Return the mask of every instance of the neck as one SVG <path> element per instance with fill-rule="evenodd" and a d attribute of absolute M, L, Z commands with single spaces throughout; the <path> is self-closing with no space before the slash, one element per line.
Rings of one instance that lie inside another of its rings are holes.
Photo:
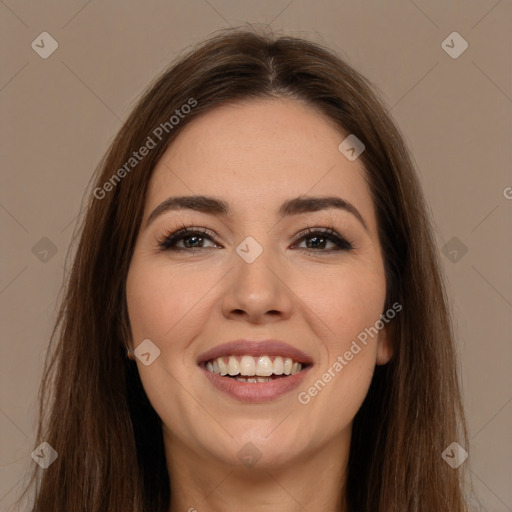
<path fill-rule="evenodd" d="M 266 463 L 262 461 L 249 468 L 238 462 L 232 464 L 214 460 L 185 446 L 175 439 L 165 439 L 168 472 L 170 476 L 171 490 L 171 504 L 169 512 L 226 512 L 234 510 L 250 510 L 254 512 L 303 512 L 307 510 L 321 510 L 325 512 L 347 512 L 344 492 L 350 440 L 350 431 L 321 447 L 282 463 L 271 461 Z"/>

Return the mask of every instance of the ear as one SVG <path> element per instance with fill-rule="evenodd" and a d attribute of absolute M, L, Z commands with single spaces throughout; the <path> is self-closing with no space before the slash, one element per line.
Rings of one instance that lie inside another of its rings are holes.
<path fill-rule="evenodd" d="M 389 325 L 386 325 L 379 333 L 377 343 L 377 348 L 376 365 L 384 365 L 388 363 L 393 355 L 392 336 L 391 330 Z"/>
<path fill-rule="evenodd" d="M 126 357 L 131 360 L 135 360 L 135 357 L 134 352 L 130 345 L 125 345 L 126 351 Z"/>

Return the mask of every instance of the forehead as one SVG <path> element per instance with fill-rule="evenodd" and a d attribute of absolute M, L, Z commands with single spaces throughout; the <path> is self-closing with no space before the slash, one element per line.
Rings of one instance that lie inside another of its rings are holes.
<path fill-rule="evenodd" d="M 198 194 L 222 197 L 231 205 L 234 212 L 242 213 L 248 209 L 269 212 L 290 198 L 305 195 L 338 195 L 373 217 L 373 207 L 361 160 L 349 161 L 337 148 L 347 134 L 315 109 L 296 100 L 286 99 L 259 99 L 220 106 L 208 111 L 189 123 L 170 145 L 156 166 L 150 180 L 146 202 L 146 213 L 169 196 Z"/>

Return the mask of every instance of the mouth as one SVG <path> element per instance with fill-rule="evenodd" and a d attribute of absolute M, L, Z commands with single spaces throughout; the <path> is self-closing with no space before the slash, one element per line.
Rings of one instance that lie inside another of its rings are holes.
<path fill-rule="evenodd" d="M 216 388 L 243 402 L 262 402 L 276 399 L 299 385 L 313 364 L 312 359 L 304 353 L 285 343 L 268 340 L 263 342 L 241 340 L 216 347 L 199 357 L 198 364 L 211 384 Z"/>
<path fill-rule="evenodd" d="M 205 363 L 205 367 L 208 372 L 234 379 L 239 382 L 252 383 L 263 383 L 297 374 L 305 369 L 308 365 L 287 357 L 263 355 L 256 357 L 247 354 L 240 356 L 234 355 L 222 356 L 209 360 Z"/>

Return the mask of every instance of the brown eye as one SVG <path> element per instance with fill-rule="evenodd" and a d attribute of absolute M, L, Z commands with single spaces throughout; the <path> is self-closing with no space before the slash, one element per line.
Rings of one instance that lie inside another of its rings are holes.
<path fill-rule="evenodd" d="M 218 246 L 213 241 L 213 240 L 206 230 L 198 229 L 184 228 L 169 234 L 162 240 L 158 242 L 158 246 L 163 250 L 184 251 L 188 251 L 192 252 L 197 249 L 206 249 Z M 205 247 L 204 245 L 205 241 L 211 241 L 214 245 L 210 247 Z M 183 246 L 177 245 L 183 240 Z"/>
<path fill-rule="evenodd" d="M 343 250 L 348 251 L 354 248 L 352 244 L 331 228 L 308 228 L 307 232 L 300 237 L 299 241 L 305 240 L 307 245 L 306 245 L 305 250 L 312 252 L 329 252 Z M 329 242 L 335 246 L 330 249 L 326 249 L 326 246 Z"/>

